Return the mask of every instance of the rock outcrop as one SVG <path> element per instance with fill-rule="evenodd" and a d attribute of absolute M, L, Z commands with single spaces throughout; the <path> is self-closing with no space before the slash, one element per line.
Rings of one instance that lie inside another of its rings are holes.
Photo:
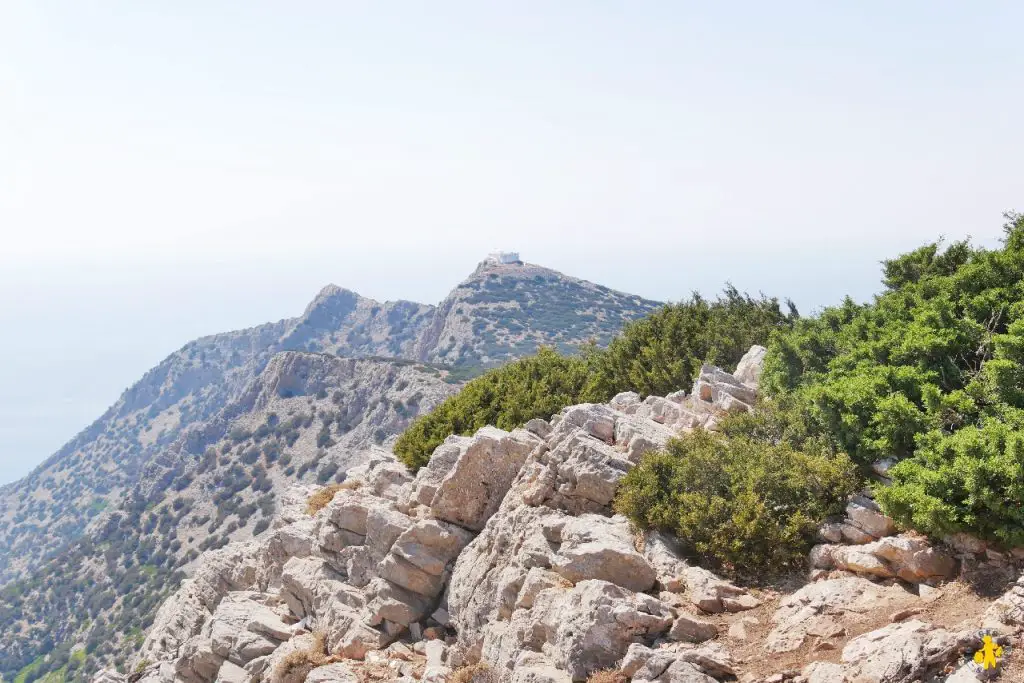
<path fill-rule="evenodd" d="M 654 400 L 621 393 L 607 405 L 582 404 L 510 432 L 490 427 L 447 439 L 414 477 L 380 449 L 355 468 L 323 507 L 310 516 L 305 510 L 311 487 L 290 490 L 270 532 L 251 542 L 233 544 L 205 556 L 192 577 L 162 606 L 137 658 L 145 664 L 134 679 L 149 683 L 290 683 L 340 681 L 448 681 L 457 669 L 468 666 L 501 683 L 570 683 L 610 670 L 633 681 L 708 683 L 738 680 L 747 683 L 905 683 L 953 668 L 979 643 L 975 629 L 942 627 L 921 618 L 934 584 L 954 574 L 958 561 L 945 547 L 897 530 L 868 497 L 854 497 L 844 517 L 821 530 L 834 537 L 814 549 L 812 581 L 783 597 L 771 591 L 754 593 L 686 560 L 672 537 L 656 531 L 639 536 L 611 506 L 618 483 L 645 452 L 696 426 L 714 428 L 719 415 L 753 405 L 763 349 L 753 348 L 735 376 L 705 365 L 691 395 L 680 392 Z M 1024 578 L 990 606 L 985 624 L 1005 634 L 1024 629 Z M 774 659 L 833 652 L 803 668 L 767 673 Z M 107 671 L 101 683 L 124 681 Z"/>
<path fill-rule="evenodd" d="M 618 482 L 647 450 L 664 446 L 672 436 L 701 424 L 712 426 L 716 415 L 749 408 L 754 401 L 759 353 L 755 347 L 744 361 L 746 384 L 716 368 L 705 365 L 690 397 L 682 392 L 657 400 L 622 394 L 608 405 L 579 404 L 510 432 L 487 426 L 471 437 L 449 437 L 413 478 L 388 454 L 378 451 L 348 473 L 344 484 L 314 516 L 304 514 L 303 504 L 313 491 L 308 487 L 290 490 L 270 532 L 251 542 L 233 544 L 207 555 L 184 585 L 162 606 L 137 658 L 152 663 L 141 675 L 144 681 L 284 681 L 294 661 L 309 660 L 308 680 L 343 680 L 400 659 L 407 648 L 431 646 L 432 666 L 422 669 L 440 680 L 456 666 L 484 662 L 503 680 L 583 680 L 647 649 L 659 653 L 656 661 L 637 669 L 638 680 L 701 680 L 734 674 L 734 661 L 714 639 L 719 629 L 702 616 L 753 609 L 761 602 L 747 591 L 685 561 L 669 538 L 656 533 L 639 540 L 627 520 L 610 509 Z"/>

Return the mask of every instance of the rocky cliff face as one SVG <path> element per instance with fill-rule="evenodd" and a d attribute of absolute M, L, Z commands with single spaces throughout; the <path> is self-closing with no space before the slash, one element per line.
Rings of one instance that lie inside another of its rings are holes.
<path fill-rule="evenodd" d="M 566 683 L 591 679 L 700 683 L 738 680 L 747 683 L 907 683 L 918 680 L 970 681 L 972 663 L 962 658 L 982 646 L 981 625 L 1006 644 L 1024 627 L 1024 578 L 994 602 L 943 582 L 966 568 L 1017 575 L 1012 560 L 960 538 L 960 550 L 934 545 L 911 535 L 894 536 L 895 529 L 866 497 L 852 499 L 845 517 L 822 527 L 823 544 L 811 554 L 818 569 L 798 585 L 750 590 L 725 581 L 680 555 L 672 538 L 655 533 L 640 536 L 609 508 L 619 480 L 646 451 L 697 425 L 712 429 L 723 412 L 748 410 L 754 401 L 761 349 L 754 348 L 734 375 L 706 366 L 691 392 L 641 400 L 634 394 L 620 394 L 608 405 L 577 405 L 508 433 L 488 426 L 471 437 L 450 437 L 414 478 L 383 450 L 355 469 L 319 512 L 305 507 L 316 487 L 294 487 L 266 536 L 206 553 L 194 574 L 162 607 L 136 658 L 134 681 L 170 683 L 472 680 Z M 106 670 L 96 680 L 111 683 L 126 680 L 122 674 Z M 856 563 L 841 559 L 844 553 L 864 556 Z"/>
<path fill-rule="evenodd" d="M 191 427 L 210 419 L 234 399 L 283 351 L 321 352 L 347 357 L 386 357 L 456 364 L 462 377 L 479 367 L 531 353 L 540 342 L 571 349 L 592 337 L 603 342 L 625 322 L 643 316 L 657 304 L 527 264 L 492 267 L 482 266 L 437 307 L 405 301 L 380 303 L 333 285 L 323 289 L 299 317 L 192 341 L 151 370 L 96 421 L 22 481 L 0 488 L 0 585 L 39 566 L 43 559 L 80 535 L 92 519 L 106 508 L 115 507 L 140 483 L 142 473 Z"/>
<path fill-rule="evenodd" d="M 503 278 L 534 282 L 526 307 L 508 292 L 488 294 L 487 301 L 466 301 L 491 271 L 482 267 L 439 307 L 406 302 L 377 303 L 335 286 L 326 287 L 298 318 L 192 341 L 148 373 L 96 422 L 24 480 L 0 490 L 0 667 L 0 675 L 12 676 L 41 656 L 81 669 L 121 660 L 135 652 L 157 606 L 192 568 L 200 553 L 266 532 L 282 491 L 294 483 L 338 483 L 377 448 L 384 447 L 415 418 L 457 389 L 456 379 L 483 365 L 531 352 L 539 341 L 582 342 L 599 326 L 590 324 L 554 335 L 549 303 L 562 297 L 565 287 L 585 292 L 574 300 L 584 314 L 599 310 L 619 322 L 643 315 L 653 304 L 525 264 L 502 268 Z M 511 308 L 520 312 L 511 332 L 487 352 L 474 336 L 483 323 L 499 330 L 495 312 Z M 446 330 L 461 351 L 453 355 L 438 352 L 436 330 Z M 87 648 L 90 656 L 84 665 L 71 654 Z M 455 360 L 461 365 L 441 365 L 424 360 Z"/>

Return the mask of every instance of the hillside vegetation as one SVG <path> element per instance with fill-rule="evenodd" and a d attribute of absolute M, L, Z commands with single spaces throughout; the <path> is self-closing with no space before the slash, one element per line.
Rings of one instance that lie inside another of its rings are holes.
<path fill-rule="evenodd" d="M 877 501 L 900 523 L 938 537 L 963 530 L 1010 547 L 1024 543 L 1024 219 L 1008 213 L 1000 249 L 936 242 L 883 262 L 883 291 L 864 305 L 849 299 L 810 318 L 799 318 L 793 308 L 785 315 L 775 299 L 753 299 L 730 288 L 721 298 L 709 302 L 696 295 L 631 324 L 604 350 L 591 349 L 578 357 L 564 357 L 550 350 L 482 375 L 430 414 L 420 417 L 399 439 L 395 451 L 413 470 L 427 462 L 433 449 L 449 434 L 468 434 L 487 423 L 509 429 L 574 403 L 605 401 L 622 390 L 659 395 L 690 386 L 703 361 L 731 369 L 751 343 L 768 345 L 759 414 L 725 421 L 719 435 L 684 435 L 664 452 L 649 455 L 621 484 L 618 507 L 643 528 L 661 528 L 677 533 L 694 553 L 738 570 L 780 569 L 802 557 L 812 542 L 816 523 L 839 507 L 845 495 L 863 483 L 876 460 L 898 462 L 889 472 L 892 484 L 877 486 Z"/>
<path fill-rule="evenodd" d="M 774 336 L 761 384 L 770 393 L 794 404 L 807 418 L 807 428 L 835 444 L 863 466 L 884 458 L 902 459 L 889 473 L 893 485 L 879 488 L 877 496 L 885 511 L 900 522 L 936 536 L 964 530 L 1007 545 L 1024 545 L 1024 281 L 1024 216 L 1008 213 L 1002 248 L 987 250 L 960 241 L 944 248 L 937 242 L 884 262 L 884 291 L 870 304 L 860 306 L 849 300 Z"/>
<path fill-rule="evenodd" d="M 773 330 L 789 328 L 797 315 L 791 304 L 789 314 L 783 314 L 777 299 L 763 297 L 755 299 L 729 287 L 720 298 L 708 301 L 695 293 L 688 301 L 666 305 L 645 318 L 626 325 L 622 333 L 603 350 L 591 345 L 578 356 L 565 356 L 545 347 L 536 354 L 482 374 L 428 415 L 418 418 L 395 444 L 394 451 L 413 471 L 425 464 L 436 447 L 450 434 L 468 435 L 489 424 L 509 430 L 533 418 L 547 418 L 567 405 L 588 402 L 604 402 L 621 391 L 636 391 L 642 395 L 663 394 L 688 386 L 704 361 L 732 368 L 752 344 L 765 341 Z"/>

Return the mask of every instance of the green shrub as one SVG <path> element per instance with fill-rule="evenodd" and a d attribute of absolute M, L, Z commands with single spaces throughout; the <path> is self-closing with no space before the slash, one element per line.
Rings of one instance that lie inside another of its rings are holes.
<path fill-rule="evenodd" d="M 613 340 L 605 351 L 594 355 L 594 372 L 589 390 L 592 395 L 609 398 L 620 391 L 635 391 L 642 395 L 662 395 L 681 389 L 689 389 L 703 363 L 713 363 L 731 371 L 746 351 L 754 344 L 765 344 L 774 330 L 788 328 L 797 317 L 796 309 L 789 303 L 789 315 L 782 314 L 777 298 L 754 299 L 730 286 L 721 298 L 710 301 L 695 293 L 688 301 L 667 305 L 644 318 L 626 325 L 621 334 Z"/>
<path fill-rule="evenodd" d="M 548 418 L 563 407 L 578 401 L 583 392 L 587 379 L 587 361 L 582 358 L 562 356 L 548 348 L 543 348 L 534 356 L 518 360 L 486 373 L 471 381 L 457 394 L 444 401 L 429 414 L 417 418 L 395 443 L 394 452 L 406 465 L 415 470 L 427 463 L 433 450 L 451 434 L 471 434 L 488 423 L 509 430 L 537 417 Z"/>
<path fill-rule="evenodd" d="M 848 300 L 773 336 L 762 377 L 762 388 L 805 415 L 805 429 L 849 455 L 864 468 L 877 459 L 891 456 L 904 460 L 892 470 L 893 484 L 877 491 L 882 508 L 899 522 L 936 536 L 963 530 L 1006 545 L 1023 544 L 1021 501 L 1024 497 L 1024 387 L 1024 217 L 1008 213 L 1002 247 L 988 251 L 959 241 L 944 249 L 936 242 L 883 263 L 885 291 L 863 306 Z"/>
<path fill-rule="evenodd" d="M 828 515 L 839 512 L 858 481 L 852 464 L 846 456 L 796 450 L 789 445 L 742 436 L 727 437 L 699 430 L 670 442 L 664 451 L 647 454 L 621 481 L 615 503 L 616 510 L 628 516 L 639 528 L 663 530 L 675 534 L 688 552 L 716 562 L 730 573 L 776 572 L 803 565 L 819 524 Z"/>
<path fill-rule="evenodd" d="M 935 430 L 923 436 L 913 458 L 901 462 L 889 471 L 894 485 L 880 488 L 877 493 L 878 500 L 890 515 L 918 529 L 937 536 L 962 531 L 967 531 L 1010 547 L 1024 546 L 1024 430 L 1020 421 L 1013 425 L 990 418 L 980 426 L 970 425 L 949 436 Z"/>
<path fill-rule="evenodd" d="M 588 344 L 580 356 L 563 356 L 548 347 L 541 347 L 536 354 L 489 371 L 467 383 L 464 388 L 429 414 L 416 419 L 400 437 L 393 450 L 413 470 L 427 463 L 434 449 L 450 434 L 471 434 L 488 423 L 507 430 L 520 426 L 532 418 L 547 418 L 568 405 L 584 402 L 603 402 L 622 391 L 634 390 L 642 394 L 663 393 L 689 388 L 704 361 L 718 363 L 731 370 L 753 343 L 767 343 L 772 330 L 788 328 L 797 314 L 793 308 L 784 316 L 776 299 L 754 299 L 729 286 L 722 298 L 710 301 L 694 294 L 689 301 L 665 306 L 648 317 L 627 325 L 605 351 Z"/>

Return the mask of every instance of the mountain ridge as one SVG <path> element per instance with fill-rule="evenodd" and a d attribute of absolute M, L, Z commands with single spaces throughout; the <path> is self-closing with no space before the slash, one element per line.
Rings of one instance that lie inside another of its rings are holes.
<path fill-rule="evenodd" d="M 70 647 L 86 647 L 99 662 L 128 654 L 154 608 L 202 551 L 261 533 L 288 483 L 334 483 L 378 445 L 386 446 L 415 418 L 455 391 L 464 378 L 550 344 L 569 352 L 590 341 L 605 343 L 628 321 L 644 316 L 660 304 L 530 264 L 505 266 L 483 263 L 436 306 L 404 300 L 379 302 L 332 283 L 322 288 L 298 316 L 189 341 L 149 370 L 94 421 L 27 476 L 0 489 L 0 633 L 6 643 L 0 670 L 12 673 L 49 651 L 58 659 L 70 656 Z M 317 377 L 329 379 L 325 386 L 310 384 Z"/>

